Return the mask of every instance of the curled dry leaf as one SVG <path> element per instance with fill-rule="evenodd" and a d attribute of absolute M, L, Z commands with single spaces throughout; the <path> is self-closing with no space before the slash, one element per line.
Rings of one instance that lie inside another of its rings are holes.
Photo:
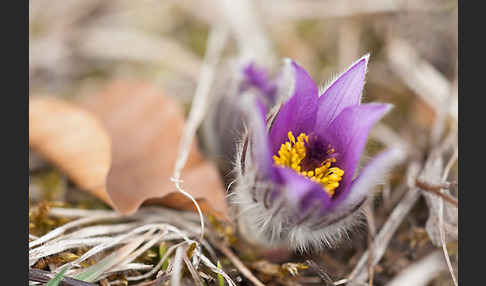
<path fill-rule="evenodd" d="M 107 180 L 107 191 L 116 209 L 125 214 L 132 214 L 143 202 L 152 203 L 159 203 L 179 209 L 194 210 L 193 203 L 177 191 L 174 184 L 170 179 L 173 171 L 184 126 L 183 110 L 176 100 L 163 95 L 157 87 L 142 83 L 131 83 L 118 81 L 112 84 L 99 94 L 83 97 L 80 104 L 98 116 L 107 130 L 112 140 L 112 164 Z M 211 163 L 204 161 L 195 144 L 192 145 L 186 166 L 182 173 L 183 186 L 186 192 L 190 193 L 198 202 L 203 210 L 221 218 L 226 218 L 227 208 L 224 189 L 215 166 Z"/>
<path fill-rule="evenodd" d="M 62 100 L 52 97 L 39 96 L 29 98 L 29 146 L 63 171 L 81 188 L 89 191 L 109 204 L 110 200 L 105 190 L 106 177 L 110 168 L 111 156 L 110 139 L 106 131 L 96 117 L 91 113 Z"/>
<path fill-rule="evenodd" d="M 29 146 L 62 170 L 81 188 L 90 192 L 124 214 L 133 214 L 142 203 L 161 204 L 178 209 L 195 210 L 193 203 L 176 190 L 174 183 L 170 179 L 173 171 L 184 126 L 183 108 L 175 100 L 163 95 L 156 87 L 144 84 L 118 82 L 111 85 L 102 93 L 85 97 L 77 105 L 52 97 L 32 97 L 30 101 L 29 122 Z M 210 213 L 220 218 L 227 218 L 227 209 L 224 190 L 215 166 L 208 161 L 204 161 L 195 144 L 192 144 L 188 161 L 182 175 L 184 189 L 196 199 L 203 211 Z"/>

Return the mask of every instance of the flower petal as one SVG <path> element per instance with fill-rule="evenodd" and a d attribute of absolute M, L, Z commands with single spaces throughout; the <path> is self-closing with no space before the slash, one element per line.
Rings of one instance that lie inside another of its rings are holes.
<path fill-rule="evenodd" d="M 298 210 L 297 216 L 301 215 L 312 207 L 317 203 L 320 205 L 323 210 L 331 203 L 330 196 L 323 190 L 322 186 L 298 174 L 294 171 L 288 168 L 280 167 L 274 167 L 278 173 L 281 180 L 282 184 L 287 191 L 285 193 L 289 203 Z"/>
<path fill-rule="evenodd" d="M 319 104 L 316 121 L 316 126 L 320 129 L 326 129 L 331 123 L 341 112 L 346 107 L 359 104 L 361 100 L 361 95 L 365 81 L 365 77 L 369 55 L 368 53 L 353 64 L 335 80 L 328 87 L 319 98 Z"/>
<path fill-rule="evenodd" d="M 333 209 L 327 219 L 334 221 L 340 218 L 348 215 L 358 208 L 364 201 L 369 194 L 371 189 L 383 181 L 387 173 L 392 168 L 402 161 L 405 157 L 405 153 L 403 149 L 396 147 L 390 147 L 373 158 L 362 170 L 357 178 L 352 182 L 347 196 L 338 204 L 333 204 Z"/>
<path fill-rule="evenodd" d="M 274 155 L 278 151 L 280 147 L 287 139 L 287 135 L 290 130 L 297 135 L 302 132 L 307 132 L 311 131 L 315 123 L 315 118 L 317 109 L 318 97 L 318 91 L 317 87 L 312 79 L 304 69 L 292 61 L 291 64 L 294 71 L 294 89 L 293 94 L 287 102 L 283 103 L 272 124 L 270 132 L 270 141 L 272 145 L 271 151 Z"/>
<path fill-rule="evenodd" d="M 246 66 L 243 70 L 243 72 L 245 79 L 241 88 L 243 90 L 249 87 L 255 87 L 259 89 L 262 93 L 264 97 L 266 102 L 270 105 L 275 102 L 275 95 L 277 88 L 276 83 L 268 79 L 267 73 L 265 69 L 259 67 L 253 62 Z"/>
<path fill-rule="evenodd" d="M 337 204 L 346 197 L 362 152 L 364 148 L 371 127 L 390 110 L 391 105 L 387 104 L 371 103 L 358 105 L 348 107 L 343 110 L 330 125 L 325 134 L 319 134 L 319 136 L 324 136 L 336 151 L 338 155 L 336 164 L 339 168 L 343 169 L 345 173 L 339 187 L 336 191 L 333 204 Z"/>

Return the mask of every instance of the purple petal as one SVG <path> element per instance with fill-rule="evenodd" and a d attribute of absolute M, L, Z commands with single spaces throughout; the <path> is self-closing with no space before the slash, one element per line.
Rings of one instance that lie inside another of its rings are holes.
<path fill-rule="evenodd" d="M 334 210 L 328 215 L 333 217 L 333 220 L 346 216 L 358 208 L 364 201 L 372 188 L 383 181 L 387 174 L 387 172 L 405 158 L 405 152 L 400 148 L 392 147 L 382 152 L 372 159 L 362 170 L 357 178 L 351 184 L 347 197 L 343 199 L 339 205 L 334 204 Z"/>
<path fill-rule="evenodd" d="M 294 91 L 292 97 L 282 105 L 272 125 L 270 132 L 270 139 L 272 146 L 271 152 L 275 154 L 283 143 L 287 140 L 287 135 L 290 130 L 297 136 L 302 132 L 307 133 L 311 131 L 315 123 L 318 99 L 318 91 L 317 87 L 312 79 L 304 69 L 292 61 L 291 63 L 294 71 Z"/>
<path fill-rule="evenodd" d="M 369 103 L 367 104 L 357 105 L 348 107 L 343 110 L 330 125 L 325 134 L 318 134 L 325 137 L 326 139 L 338 153 L 336 165 L 340 168 L 344 170 L 345 173 L 339 187 L 336 191 L 333 204 L 337 204 L 347 196 L 353 176 L 366 142 L 370 128 L 391 108 L 390 104 Z"/>
<path fill-rule="evenodd" d="M 287 191 L 285 193 L 287 198 L 287 202 L 294 206 L 301 214 L 305 212 L 317 202 L 324 210 L 331 202 L 329 195 L 323 190 L 322 186 L 298 174 L 291 169 L 282 167 L 274 167 L 278 173 L 281 180 L 281 183 Z"/>
<path fill-rule="evenodd" d="M 319 98 L 319 104 L 316 121 L 316 125 L 320 129 L 326 129 L 331 123 L 341 112 L 346 107 L 360 104 L 363 87 L 365 82 L 365 77 L 369 55 L 368 53 L 353 64 L 333 82 L 328 87 Z"/>
<path fill-rule="evenodd" d="M 246 80 L 241 88 L 244 90 L 249 86 L 253 86 L 259 89 L 265 97 L 265 101 L 269 102 L 269 104 L 275 103 L 275 95 L 277 87 L 275 82 L 268 79 L 267 73 L 265 69 L 257 67 L 255 63 L 251 63 L 245 67 L 243 71 Z"/>

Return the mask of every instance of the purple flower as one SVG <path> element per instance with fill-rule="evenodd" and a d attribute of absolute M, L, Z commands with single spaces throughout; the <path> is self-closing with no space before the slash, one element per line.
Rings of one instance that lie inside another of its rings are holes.
<path fill-rule="evenodd" d="M 347 234 L 346 229 L 360 221 L 361 207 L 371 189 L 379 182 L 401 153 L 394 149 L 387 150 L 375 158 L 356 176 L 359 162 L 371 127 L 390 110 L 391 105 L 378 103 L 360 104 L 369 55 L 366 55 L 353 64 L 327 87 L 320 95 L 317 86 L 304 69 L 291 60 L 287 61 L 283 74 L 293 75 L 291 93 L 275 95 L 276 106 L 267 112 L 266 104 L 259 98 L 249 95 L 241 98 L 241 103 L 246 109 L 247 131 L 238 150 L 237 173 L 237 186 L 234 194 L 236 203 L 240 205 L 240 220 L 248 232 L 262 242 L 273 244 L 286 244 L 292 248 L 303 250 L 312 247 L 331 246 Z M 265 76 L 256 75 L 257 86 L 267 86 Z"/>

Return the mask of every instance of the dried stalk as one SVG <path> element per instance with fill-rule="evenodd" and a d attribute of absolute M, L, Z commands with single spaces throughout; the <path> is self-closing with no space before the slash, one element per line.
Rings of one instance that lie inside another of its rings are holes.
<path fill-rule="evenodd" d="M 455 276 L 453 267 L 452 266 L 446 245 L 445 241 L 445 237 L 443 221 L 443 202 L 441 199 L 440 203 L 439 218 L 439 228 L 440 236 L 442 244 L 442 248 L 447 264 L 450 273 L 453 280 L 455 286 L 459 285 Z M 454 153 L 451 157 L 444 170 L 442 178 L 443 181 L 446 180 L 453 165 L 454 164 L 458 157 L 458 149 L 456 146 Z"/>
<path fill-rule="evenodd" d="M 369 250 L 363 254 L 352 272 L 349 276 L 348 280 L 349 285 L 358 285 L 364 283 L 368 277 L 368 271 L 364 271 L 369 267 L 372 267 L 380 261 L 388 246 L 393 235 L 403 220 L 418 200 L 420 196 L 420 193 L 417 188 L 413 187 L 411 180 L 416 177 L 419 167 L 418 163 L 414 163 L 410 165 L 408 174 L 409 186 L 412 186 L 401 201 L 394 209 L 385 223 L 376 236 L 372 244 L 373 253 L 373 257 L 371 261 L 371 265 L 367 265 L 369 257 Z"/>
<path fill-rule="evenodd" d="M 202 212 L 196 200 L 189 194 L 183 190 L 182 186 L 181 173 L 187 161 L 191 144 L 195 135 L 197 129 L 203 119 L 211 85 L 214 77 L 215 69 L 226 41 L 227 35 L 227 31 L 219 26 L 212 30 L 209 38 L 206 56 L 201 71 L 199 81 L 188 118 L 186 126 L 179 146 L 179 150 L 173 173 L 172 179 L 178 191 L 187 197 L 193 202 L 197 209 L 200 217 L 201 229 L 201 235 L 200 240 L 203 241 L 204 231 L 204 221 Z"/>
<path fill-rule="evenodd" d="M 258 286 L 264 286 L 264 284 L 256 277 L 253 274 L 241 261 L 230 249 L 221 243 L 214 240 L 210 242 L 226 256 L 228 257 L 233 264 L 240 272 L 243 275 L 248 279 L 254 284 Z"/>
<path fill-rule="evenodd" d="M 418 187 L 422 190 L 432 193 L 440 197 L 446 201 L 452 204 L 457 208 L 458 206 L 458 201 L 452 197 L 446 194 L 439 191 L 445 187 L 442 185 L 431 185 L 418 179 L 416 181 L 417 188 Z"/>
<path fill-rule="evenodd" d="M 306 260 L 306 262 L 317 274 L 320 278 L 325 284 L 325 285 L 334 286 L 336 285 L 332 280 L 331 278 L 324 269 L 313 260 Z"/>

